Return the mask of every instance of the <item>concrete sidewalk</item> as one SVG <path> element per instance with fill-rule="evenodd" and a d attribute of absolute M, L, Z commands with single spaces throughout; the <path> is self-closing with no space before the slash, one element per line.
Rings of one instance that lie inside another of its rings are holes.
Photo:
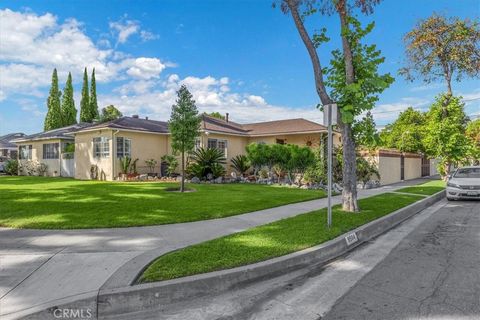
<path fill-rule="evenodd" d="M 143 266 L 132 266 L 127 262 L 136 257 L 155 249 L 155 254 L 169 251 L 281 219 L 326 207 L 327 199 L 320 199 L 219 219 L 168 225 L 111 229 L 53 230 L 30 230 L 0 229 L 0 317 L 7 316 L 14 318 L 19 315 L 39 307 L 48 307 L 56 304 L 65 298 L 69 299 L 95 297 L 99 289 L 107 283 L 108 287 L 122 286 L 135 276 L 134 272 Z M 359 191 L 359 199 L 378 194 L 396 190 L 402 187 L 418 184 L 426 179 L 417 179 L 375 189 Z M 334 205 L 341 202 L 338 195 L 333 201 Z M 119 269 L 128 272 L 115 272 Z M 111 277 L 114 273 L 120 277 Z"/>

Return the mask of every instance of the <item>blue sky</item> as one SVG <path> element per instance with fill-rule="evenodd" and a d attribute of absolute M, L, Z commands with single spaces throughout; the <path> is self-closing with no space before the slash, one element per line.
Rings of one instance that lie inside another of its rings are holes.
<path fill-rule="evenodd" d="M 3 0 L 0 6 L 0 134 L 15 131 L 30 133 L 42 130 L 52 69 L 56 67 L 59 71 L 61 89 L 70 70 L 74 76 L 76 103 L 78 109 L 81 75 L 84 67 L 96 67 L 99 108 L 113 103 L 126 115 L 137 114 L 167 121 L 178 86 L 183 83 L 190 87 L 201 111 L 229 112 L 232 120 L 242 122 L 302 117 L 321 122 L 321 114 L 313 108 L 318 102 L 314 87 L 310 61 L 290 17 L 271 7 L 270 1 L 9 1 Z M 374 15 L 360 18 L 365 22 L 376 20 L 376 27 L 367 41 L 376 44 L 387 59 L 381 70 L 395 76 L 396 82 L 382 94 L 374 113 L 378 126 L 384 125 L 395 119 L 399 111 L 409 106 L 424 110 L 444 87 L 442 83 L 425 84 L 421 82 L 409 83 L 396 74 L 404 58 L 402 38 L 415 24 L 418 19 L 425 18 L 434 12 L 465 18 L 480 19 L 480 0 L 411 0 L 401 1 L 385 0 L 376 9 Z M 325 65 L 330 60 L 330 51 L 338 46 L 338 17 L 310 17 L 307 23 L 310 31 L 325 26 L 332 41 L 318 52 Z M 453 84 L 455 93 L 463 95 L 467 103 L 466 112 L 471 115 L 480 114 L 480 82 L 475 79 Z"/>

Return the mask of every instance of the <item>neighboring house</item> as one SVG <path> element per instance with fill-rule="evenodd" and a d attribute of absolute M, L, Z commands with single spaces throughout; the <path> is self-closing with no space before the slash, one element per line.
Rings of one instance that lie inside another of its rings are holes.
<path fill-rule="evenodd" d="M 18 159 L 21 167 L 25 167 L 30 162 L 35 164 L 44 163 L 47 167 L 46 175 L 51 176 L 64 176 L 68 177 L 74 175 L 74 162 L 73 155 L 66 157 L 61 157 L 67 145 L 74 143 L 74 137 L 68 134 L 92 125 L 83 123 L 30 135 L 27 135 L 14 140 L 18 148 Z M 20 172 L 20 174 L 26 174 L 26 172 Z"/>
<path fill-rule="evenodd" d="M 0 136 L 0 157 L 3 157 L 9 159 L 17 159 L 17 146 L 13 141 L 13 140 L 18 139 L 25 136 L 25 134 L 23 133 L 12 133 L 2 136 Z"/>
<path fill-rule="evenodd" d="M 75 140 L 75 179 L 92 179 L 92 167 L 100 180 L 115 180 L 121 172 L 119 159 L 126 156 L 136 159 L 138 158 L 137 167 L 139 173 L 149 172 L 144 160 L 155 159 L 159 163 L 155 171 L 160 173 L 160 158 L 166 154 L 172 154 L 171 141 L 167 122 L 145 119 L 135 116 L 131 117 L 124 117 L 111 121 L 86 127 L 71 133 Z M 265 143 L 295 144 L 314 147 L 319 145 L 322 138 L 326 136 L 327 129 L 322 125 L 303 119 L 293 119 L 247 124 L 240 124 L 230 121 L 227 116 L 225 120 L 202 115 L 200 135 L 195 147 L 208 147 L 222 149 L 227 160 L 226 170 L 230 172 L 230 161 L 234 156 L 245 153 L 245 148 L 250 142 Z M 335 131 L 334 138 L 334 144 L 340 144 L 340 134 Z"/>

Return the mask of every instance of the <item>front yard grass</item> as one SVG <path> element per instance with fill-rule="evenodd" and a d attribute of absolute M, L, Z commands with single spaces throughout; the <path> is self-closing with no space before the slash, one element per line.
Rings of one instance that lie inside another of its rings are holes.
<path fill-rule="evenodd" d="M 188 184 L 188 187 L 197 190 L 189 193 L 169 192 L 165 190 L 178 185 L 172 183 L 142 182 L 116 182 L 84 181 L 62 178 L 30 177 L 7 177 L 0 177 L 0 226 L 19 228 L 58 229 L 116 227 L 143 226 L 186 222 L 219 218 L 324 197 L 326 192 L 318 190 L 309 190 L 250 184 Z"/>
<path fill-rule="evenodd" d="M 359 200 L 359 204 L 362 211 L 357 214 L 343 212 L 338 205 L 333 208 L 333 228 L 327 229 L 327 211 L 324 209 L 296 216 L 253 228 L 245 231 L 222 237 L 178 250 L 161 256 L 150 265 L 140 277 L 139 282 L 148 282 L 164 280 L 236 267 L 261 261 L 284 255 L 320 244 L 368 222 L 376 219 L 422 199 L 420 195 L 407 195 L 387 193 Z"/>
<path fill-rule="evenodd" d="M 401 192 L 415 194 L 428 195 L 432 195 L 444 189 L 446 185 L 444 181 L 440 180 L 432 180 L 421 184 L 404 188 L 397 190 L 397 192 Z"/>

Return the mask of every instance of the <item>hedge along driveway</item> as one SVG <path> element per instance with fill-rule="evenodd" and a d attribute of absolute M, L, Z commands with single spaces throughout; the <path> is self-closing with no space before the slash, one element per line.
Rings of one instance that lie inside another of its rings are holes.
<path fill-rule="evenodd" d="M 186 222 L 220 218 L 283 205 L 325 197 L 325 192 L 318 190 L 308 190 L 251 184 L 189 184 L 196 192 L 183 193 L 165 191 L 177 185 L 172 183 L 142 182 L 114 182 L 84 181 L 62 178 L 30 177 L 0 177 L 0 226 L 21 228 L 56 229 L 144 226 Z"/>
<path fill-rule="evenodd" d="M 383 216 L 424 198 L 423 196 L 388 193 L 359 200 L 359 204 L 362 211 L 358 213 L 347 213 L 341 210 L 339 206 L 335 206 L 333 212 L 333 227 L 328 230 L 326 209 L 319 210 L 285 219 L 237 233 L 198 244 L 165 254 L 154 261 L 139 278 L 139 282 L 149 282 L 172 279 L 190 275 L 237 267 L 269 259 L 305 249 L 323 243 L 359 226 Z"/>

